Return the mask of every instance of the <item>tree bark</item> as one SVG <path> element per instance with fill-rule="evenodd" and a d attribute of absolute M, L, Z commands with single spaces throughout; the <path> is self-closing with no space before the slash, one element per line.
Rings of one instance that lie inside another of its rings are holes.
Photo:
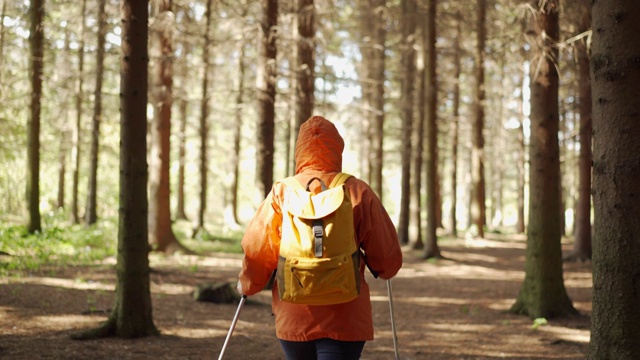
<path fill-rule="evenodd" d="M 173 96 L 173 33 L 175 25 L 174 20 L 173 5 L 171 0 L 157 0 L 152 3 L 155 14 L 151 29 L 152 43 L 152 55 L 151 102 L 153 110 L 152 128 L 150 132 L 151 144 L 149 186 L 149 243 L 157 252 L 171 253 L 177 252 L 192 253 L 179 242 L 172 229 L 170 198 L 171 194 L 170 187 L 170 146 Z"/>
<path fill-rule="evenodd" d="M 232 220 L 235 225 L 240 224 L 238 216 L 238 206 L 240 170 L 241 148 L 241 144 L 243 121 L 243 115 L 245 84 L 246 62 L 246 39 L 243 37 L 240 43 L 238 66 L 238 79 L 236 99 L 235 120 L 234 129 L 232 162 L 233 174 L 230 191 L 230 203 Z"/>
<path fill-rule="evenodd" d="M 423 177 L 425 130 L 425 112 L 424 100 L 426 97 L 425 71 L 426 71 L 424 58 L 426 54 L 424 47 L 424 26 L 417 27 L 417 23 L 415 37 L 422 40 L 418 42 L 420 47 L 416 54 L 416 71 L 415 76 L 419 82 L 418 87 L 414 92 L 414 97 L 413 104 L 414 112 L 415 130 L 412 135 L 413 149 L 412 159 L 413 163 L 413 168 L 411 182 L 411 189 L 409 231 L 409 243 L 412 249 L 423 249 L 424 245 L 422 216 L 423 206 L 422 196 L 423 192 Z M 419 18 L 425 17 L 425 12 L 418 2 L 418 14 Z"/>
<path fill-rule="evenodd" d="M 82 145 L 81 141 L 82 137 L 82 121 L 83 111 L 84 89 L 84 59 L 85 47 L 84 39 L 86 32 L 86 4 L 87 0 L 82 0 L 81 13 L 81 22 L 78 49 L 78 80 L 75 101 L 76 99 L 76 122 L 74 130 L 74 142 L 73 158 L 74 162 L 72 188 L 71 221 L 77 225 L 80 221 L 80 217 L 78 213 L 78 199 L 79 175 L 81 160 Z"/>
<path fill-rule="evenodd" d="M 591 339 L 587 359 L 635 359 L 640 353 L 640 302 L 640 243 L 637 238 L 640 233 L 640 204 L 638 197 L 640 166 L 638 159 L 640 144 L 637 137 L 640 132 L 640 56 L 640 44 L 637 39 L 640 29 L 640 1 L 599 0 L 591 2 L 592 26 L 592 40 L 590 70 L 592 85 L 593 127 L 593 183 L 594 195 L 593 282 Z"/>
<path fill-rule="evenodd" d="M 108 319 L 101 327 L 72 336 L 76 339 L 89 339 L 99 337 L 116 336 L 126 338 L 136 338 L 159 334 L 153 322 L 149 275 L 148 214 L 147 187 L 148 172 L 146 155 L 147 149 L 147 123 L 146 110 L 147 106 L 148 54 L 147 46 L 148 36 L 148 5 L 146 1 L 123 0 L 121 4 L 122 28 L 122 45 L 120 93 L 121 102 L 120 117 L 120 196 L 117 263 L 116 268 L 117 276 L 115 305 Z"/>
<path fill-rule="evenodd" d="M 401 189 L 400 212 L 398 224 L 398 236 L 401 244 L 408 244 L 410 240 L 409 235 L 411 190 L 411 170 L 412 148 L 413 116 L 413 104 L 415 73 L 415 64 L 416 56 L 414 46 L 416 34 L 416 28 L 417 6 L 415 0 L 404 0 L 401 2 L 402 12 L 401 17 L 402 31 L 401 56 L 402 69 L 401 88 L 402 131 L 401 160 Z M 419 187 L 420 184 L 413 184 Z"/>
<path fill-rule="evenodd" d="M 186 132 L 188 117 L 188 100 L 187 98 L 189 91 L 186 84 L 188 80 L 189 72 L 188 59 L 191 53 L 191 47 L 188 43 L 188 39 L 183 42 L 183 52 L 181 68 L 181 82 L 182 80 L 181 94 L 178 101 L 179 103 L 178 107 L 180 123 L 179 124 L 178 164 L 177 195 L 177 201 L 175 218 L 181 220 L 188 220 L 185 210 L 185 177 L 186 155 Z M 185 17 L 190 19 L 189 15 L 185 13 Z"/>
<path fill-rule="evenodd" d="M 472 182 L 471 213 L 471 222 L 475 232 L 473 235 L 480 238 L 484 238 L 484 229 L 486 222 L 485 189 L 484 160 L 484 128 L 485 76 L 485 68 L 486 19 L 487 4 L 485 0 L 479 0 L 477 7 L 477 38 L 475 52 L 475 70 L 476 86 L 474 89 L 474 120 L 472 126 L 471 178 Z"/>
<path fill-rule="evenodd" d="M 362 58 L 362 66 L 360 72 L 362 95 L 364 105 L 362 127 L 363 138 L 362 145 L 362 159 L 366 162 L 362 164 L 362 177 L 367 180 L 371 187 L 381 200 L 383 199 L 382 172 L 384 155 L 383 150 L 384 115 L 385 73 L 386 28 L 388 13 L 386 0 L 359 0 L 355 3 L 359 13 L 360 35 L 363 40 L 360 46 L 360 50 Z"/>
<path fill-rule="evenodd" d="M 58 184 L 56 206 L 59 209 L 64 209 L 65 203 L 65 195 L 67 164 L 67 155 L 69 148 L 67 145 L 69 141 L 68 126 L 68 119 L 69 115 L 68 106 L 69 104 L 67 95 L 61 105 L 60 114 L 59 148 L 58 161 Z M 65 64 L 69 62 L 71 56 L 70 39 L 71 31 L 68 24 L 64 27 L 65 32 L 64 49 L 64 56 L 63 61 Z M 64 80 L 62 87 L 66 93 L 72 86 L 70 79 L 71 79 L 71 73 L 70 69 L 66 68 L 63 71 Z M 4 17 L 3 14 L 0 18 L 0 23 Z M 0 77 L 0 85 L 2 82 Z"/>
<path fill-rule="evenodd" d="M 91 137 L 90 162 L 90 166 L 86 208 L 85 213 L 85 225 L 93 225 L 97 220 L 97 186 L 98 170 L 99 148 L 100 126 L 102 115 L 102 88 L 104 68 L 107 17 L 105 9 L 106 4 L 106 0 L 99 0 L 98 27 L 97 49 L 96 58 L 96 80 L 94 94 L 94 107 Z"/>
<path fill-rule="evenodd" d="M 277 68 L 276 64 L 277 48 L 276 42 L 277 38 L 278 0 L 263 0 L 263 12 L 261 24 L 260 64 L 258 68 L 257 81 L 258 111 L 258 120 L 256 156 L 256 173 L 257 177 L 256 184 L 261 198 L 265 198 L 271 189 L 273 182 L 275 119 L 275 106 L 276 90 Z M 300 103 L 306 103 L 308 94 L 300 91 Z M 299 83 L 304 82 L 305 76 L 299 75 Z M 311 2 L 311 13 L 313 13 L 313 2 Z M 295 133 L 297 137 L 300 121 Z M 313 97 L 313 87 L 309 96 Z M 313 14 L 309 20 L 313 22 Z M 306 83 L 299 86 L 305 87 Z"/>
<path fill-rule="evenodd" d="M 384 165 L 384 153 L 383 149 L 385 112 L 384 110 L 385 98 L 385 81 L 386 57 L 385 53 L 386 49 L 386 34 L 388 11 L 386 0 L 373 0 L 374 21 L 373 35 L 374 43 L 372 69 L 373 93 L 372 103 L 374 111 L 371 125 L 370 162 L 370 183 L 371 187 L 376 193 L 382 202 L 383 198 L 383 178 L 382 173 Z"/>
<path fill-rule="evenodd" d="M 496 113 L 498 114 L 497 125 L 492 128 L 492 135 L 493 143 L 491 149 L 492 155 L 490 164 L 491 164 L 489 188 L 491 196 L 490 229 L 494 231 L 502 231 L 504 215 L 503 208 L 503 196 L 505 184 L 505 163 L 503 153 L 506 148 L 505 124 L 507 117 L 505 114 L 505 101 L 498 101 L 497 109 Z M 505 72 L 506 61 L 505 56 L 498 60 L 499 70 L 499 77 L 504 80 L 507 76 Z M 505 99 L 509 98 L 508 93 L 511 89 L 503 88 L 495 92 L 501 99 Z M 504 45 L 502 51 L 507 53 Z"/>
<path fill-rule="evenodd" d="M 532 318 L 551 318 L 577 314 L 568 296 L 563 281 L 559 204 L 560 200 L 560 171 L 558 133 L 559 127 L 558 102 L 558 90 L 559 78 L 553 59 L 557 59 L 558 51 L 556 44 L 559 35 L 559 24 L 558 20 L 559 0 L 552 0 L 540 5 L 533 19 L 534 37 L 531 42 L 532 52 L 535 56 L 532 62 L 537 70 L 531 73 L 531 130 L 530 153 L 530 192 L 528 237 L 526 251 L 525 278 L 515 303 L 511 308 L 511 312 L 527 315 Z"/>
<path fill-rule="evenodd" d="M 29 72 L 31 88 L 30 109 L 28 127 L 27 168 L 26 194 L 27 198 L 28 214 L 29 215 L 27 229 L 29 233 L 41 232 L 41 218 L 39 206 L 40 200 L 40 187 L 39 183 L 40 175 L 40 134 L 41 112 L 42 84 L 44 61 L 44 30 L 45 0 L 31 0 L 29 9 L 30 29 L 29 41 L 30 51 Z"/>
<path fill-rule="evenodd" d="M 437 163 L 437 135 L 438 131 L 437 120 L 437 88 L 436 65 L 437 58 L 436 53 L 436 34 L 437 0 L 427 0 L 427 16 L 424 27 L 425 74 L 426 96 L 425 105 L 427 146 L 426 155 L 426 204 L 427 218 L 425 238 L 425 242 L 422 259 L 442 257 L 437 241 L 437 237 L 436 230 L 438 226 L 436 213 L 438 204 L 437 191 L 438 164 Z"/>
<path fill-rule="evenodd" d="M 453 115 L 451 131 L 452 144 L 451 142 L 452 155 L 451 191 L 451 208 L 450 212 L 451 224 L 451 232 L 452 236 L 457 237 L 457 229 L 458 225 L 457 218 L 457 183 L 459 130 L 460 90 L 461 68 L 461 62 L 460 58 L 461 52 L 460 42 L 461 32 L 461 22 L 463 21 L 461 13 L 456 13 L 456 32 L 454 50 L 454 83 L 452 107 Z"/>
<path fill-rule="evenodd" d="M 210 55 L 212 46 L 210 36 L 213 7 L 213 0 L 208 0 L 205 13 L 206 23 L 204 37 L 203 62 L 204 64 L 202 83 L 202 92 L 199 135 L 200 135 L 200 160 L 199 167 L 200 179 L 199 206 L 192 237 L 195 237 L 200 231 L 204 231 L 204 216 L 206 212 L 208 177 L 208 135 L 209 131 L 208 127 L 209 105 L 209 78 L 211 70 L 211 64 Z"/>
<path fill-rule="evenodd" d="M 315 33 L 316 29 L 315 18 L 315 7 L 314 0 L 298 0 L 297 43 L 297 89 L 296 122 L 293 136 L 297 139 L 300 125 L 313 115 L 315 98 L 314 94 L 315 88 L 314 84 L 315 78 Z"/>
<path fill-rule="evenodd" d="M 592 235 L 591 226 L 591 179 L 592 149 L 592 114 L 590 68 L 590 63 L 586 39 L 582 39 L 576 43 L 579 86 L 579 113 L 580 117 L 579 130 L 579 135 L 578 184 L 578 196 L 576 208 L 574 247 L 566 260 L 576 260 L 583 261 L 591 259 L 592 252 L 591 239 Z M 580 13 L 581 17 L 578 32 L 582 33 L 589 30 L 591 26 L 591 14 L 587 3 L 581 3 Z"/>
<path fill-rule="evenodd" d="M 526 172 L 525 165 L 527 161 L 527 155 L 524 130 L 524 111 L 523 107 L 524 103 L 523 93 L 521 92 L 518 102 L 519 108 L 519 114 L 518 128 L 516 129 L 517 149 L 517 167 L 516 179 L 517 189 L 517 213 L 516 232 L 520 234 L 525 234 L 525 200 Z M 519 79 L 518 87 L 523 90 L 525 74 L 523 70 Z"/>

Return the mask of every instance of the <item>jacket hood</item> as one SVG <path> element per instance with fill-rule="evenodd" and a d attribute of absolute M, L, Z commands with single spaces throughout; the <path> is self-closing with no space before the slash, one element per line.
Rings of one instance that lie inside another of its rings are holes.
<path fill-rule="evenodd" d="M 295 150 L 296 174 L 308 169 L 319 170 L 325 172 L 340 172 L 342 168 L 342 153 L 344 149 L 344 142 L 337 129 L 333 123 L 326 119 L 320 116 L 313 116 L 303 123 L 300 128 Z"/>

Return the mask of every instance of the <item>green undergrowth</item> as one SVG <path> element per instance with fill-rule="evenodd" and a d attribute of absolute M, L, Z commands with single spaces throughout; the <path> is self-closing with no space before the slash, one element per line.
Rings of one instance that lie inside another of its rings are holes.
<path fill-rule="evenodd" d="M 197 254 L 204 255 L 212 253 L 242 253 L 242 249 L 240 243 L 243 234 L 242 229 L 237 228 L 233 229 L 223 226 L 208 225 L 206 229 L 198 231 L 193 238 L 193 231 L 192 224 L 187 221 L 175 221 L 172 228 L 177 238 L 183 245 Z"/>
<path fill-rule="evenodd" d="M 99 219 L 95 225 L 87 226 L 83 224 L 71 225 L 67 217 L 61 214 L 51 213 L 42 216 L 42 232 L 29 235 L 23 222 L 0 218 L 0 276 L 23 276 L 36 273 L 44 267 L 60 267 L 93 265 L 116 255 L 118 231 L 117 219 Z M 193 232 L 192 225 L 187 221 L 178 221 L 173 224 L 173 230 L 177 238 L 187 249 L 204 256 L 214 253 L 242 253 L 240 242 L 242 234 L 241 228 L 230 229 L 226 227 L 210 225 L 206 230 L 200 231 L 192 238 Z"/>
<path fill-rule="evenodd" d="M 54 214 L 47 214 L 42 217 L 42 231 L 34 234 L 28 234 L 25 225 L 5 222 L 0 222 L 0 276 L 14 275 L 18 276 L 39 271 L 44 266 L 71 266 L 91 264 L 115 255 L 117 240 L 117 226 L 113 221 L 103 220 L 92 226 L 78 225 L 70 225 L 67 219 L 60 215 Z"/>

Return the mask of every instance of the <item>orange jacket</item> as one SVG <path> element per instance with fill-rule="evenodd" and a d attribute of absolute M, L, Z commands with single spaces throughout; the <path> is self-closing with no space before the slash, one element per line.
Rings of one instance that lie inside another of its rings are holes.
<path fill-rule="evenodd" d="M 346 341 L 372 340 L 374 335 L 369 287 L 364 279 L 365 263 L 361 262 L 360 275 L 362 280 L 359 297 L 347 303 L 323 306 L 300 305 L 280 301 L 276 284 L 272 291 L 272 307 L 275 318 L 277 338 L 290 341 L 306 341 L 321 338 L 329 338 Z M 389 279 L 397 274 L 402 265 L 402 254 L 394 225 L 378 198 L 368 184 L 352 176 L 344 183 L 350 194 L 354 212 L 354 223 L 358 245 L 364 251 L 366 264 L 383 279 Z M 277 266 L 282 220 L 281 208 L 285 185 L 277 181 L 248 225 L 242 240 L 242 247 L 244 251 L 243 266 L 239 277 L 244 295 L 253 295 L 264 288 Z M 301 125 L 295 153 L 296 165 L 296 178 L 305 186 L 312 177 L 318 177 L 328 184 L 341 169 L 344 143 L 335 126 L 327 120 L 319 116 L 314 116 Z M 320 192 L 318 182 L 314 182 L 310 191 Z"/>

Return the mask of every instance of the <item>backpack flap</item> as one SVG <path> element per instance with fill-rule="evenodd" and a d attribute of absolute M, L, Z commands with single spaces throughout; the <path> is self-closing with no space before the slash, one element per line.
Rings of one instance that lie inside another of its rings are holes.
<path fill-rule="evenodd" d="M 335 212 L 340 206 L 344 199 L 344 187 L 342 186 L 336 188 L 330 189 L 314 195 L 310 192 L 297 190 L 298 189 L 288 188 L 285 195 L 287 211 L 292 215 L 301 218 L 310 220 L 323 218 Z"/>

